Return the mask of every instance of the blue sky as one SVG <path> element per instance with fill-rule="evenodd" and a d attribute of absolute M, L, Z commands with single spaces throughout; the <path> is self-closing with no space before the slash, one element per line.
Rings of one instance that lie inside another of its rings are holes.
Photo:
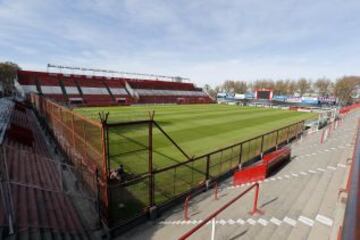
<path fill-rule="evenodd" d="M 309 78 L 328 77 L 332 79 L 346 75 L 360 75 L 360 1 L 340 0 L 271 0 L 206 0 L 202 1 L 119 0 L 59 1 L 15 0 L 0 0 L 0 61 L 8 60 L 16 62 L 25 69 L 46 70 L 46 63 L 110 69 L 124 71 L 177 75 L 188 77 L 199 86 L 209 83 L 214 86 L 226 79 L 246 80 L 251 81 L 264 78 Z"/>

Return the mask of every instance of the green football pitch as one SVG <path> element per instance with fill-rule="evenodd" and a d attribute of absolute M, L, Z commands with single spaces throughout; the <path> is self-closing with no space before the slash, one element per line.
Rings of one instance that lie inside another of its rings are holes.
<path fill-rule="evenodd" d="M 109 123 L 146 119 L 149 119 L 149 112 L 155 111 L 155 119 L 158 123 L 179 146 L 190 156 L 198 156 L 242 141 L 285 126 L 294 123 L 311 118 L 315 117 L 315 114 L 277 109 L 254 107 L 246 107 L 211 104 L 207 105 L 150 105 L 106 107 L 96 107 L 78 108 L 74 110 L 93 119 L 98 119 L 98 112 L 109 112 Z M 137 159 L 146 158 L 146 153 L 141 151 L 147 144 L 147 126 L 141 127 L 119 127 L 110 131 L 110 148 L 113 156 L 120 156 L 111 158 L 113 167 L 121 163 L 127 167 L 129 171 L 138 173 L 146 171 L 146 165 Z M 174 146 L 161 132 L 154 128 L 154 164 L 155 168 L 165 167 L 178 162 L 186 160 Z M 136 155 L 137 161 L 132 160 Z"/>

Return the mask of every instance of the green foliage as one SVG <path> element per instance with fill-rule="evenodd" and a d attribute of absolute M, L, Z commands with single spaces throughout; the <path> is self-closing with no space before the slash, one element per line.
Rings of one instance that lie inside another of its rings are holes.
<path fill-rule="evenodd" d="M 12 94 L 14 90 L 14 80 L 16 76 L 17 72 L 17 70 L 20 70 L 20 68 L 17 64 L 10 62 L 3 62 L 5 63 L 0 63 L 0 83 L 2 84 L 4 92 L 4 95 L 7 96 Z"/>
<path fill-rule="evenodd" d="M 349 77 L 344 77 L 337 80 L 335 84 L 335 96 L 339 99 L 340 103 L 344 105 L 351 104 L 352 102 L 352 95 L 355 90 L 359 88 L 360 88 L 360 77 L 352 76 L 347 76 Z"/>

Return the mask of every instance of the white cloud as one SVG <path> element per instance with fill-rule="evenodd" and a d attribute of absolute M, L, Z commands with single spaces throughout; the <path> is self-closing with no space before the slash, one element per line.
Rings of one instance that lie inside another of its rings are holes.
<path fill-rule="evenodd" d="M 258 78 L 317 77 L 328 76 L 333 78 L 346 74 L 359 74 L 358 66 L 360 62 L 356 57 L 360 52 L 360 31 L 359 1 L 324 0 L 318 1 L 267 1 L 263 0 L 225 1 L 208 0 L 198 1 L 167 1 L 157 0 L 151 1 L 129 0 L 119 1 L 113 0 L 52 1 L 28 0 L 0 1 L 0 51 L 4 59 L 13 59 L 25 67 L 37 67 L 44 66 L 49 62 L 62 64 L 109 68 L 126 71 L 155 73 L 190 77 L 200 85 L 210 82 L 214 85 L 226 79 L 254 80 Z"/>

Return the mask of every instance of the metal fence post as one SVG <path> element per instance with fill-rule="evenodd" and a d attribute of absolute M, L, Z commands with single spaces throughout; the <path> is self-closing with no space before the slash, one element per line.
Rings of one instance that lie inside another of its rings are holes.
<path fill-rule="evenodd" d="M 98 224 L 100 227 L 101 223 L 101 197 L 100 188 L 99 175 L 99 171 L 97 167 L 96 169 L 96 179 L 97 193 L 97 197 L 96 195 L 97 202 L 94 204 L 96 204 L 96 208 L 98 212 Z"/>
<path fill-rule="evenodd" d="M 105 213 L 107 219 L 108 217 L 108 221 L 111 222 L 110 216 L 111 208 L 111 193 L 109 185 L 110 166 L 108 166 L 109 147 L 108 134 L 107 120 L 108 120 L 109 113 L 103 113 L 101 114 L 99 113 L 100 118 L 101 122 L 101 133 L 102 153 L 101 174 L 101 178 L 104 182 L 105 186 L 103 192 L 104 192 L 99 199 L 99 201 L 104 202 L 105 208 L 107 209 L 99 208 L 99 209 L 106 212 Z M 100 192 L 99 176 L 98 168 L 97 170 L 97 175 L 98 191 Z M 106 197 L 104 200 L 104 194 L 106 194 L 105 197 Z"/>
<path fill-rule="evenodd" d="M 287 127 L 287 137 L 286 135 L 287 140 L 286 140 L 288 144 L 289 142 L 289 135 L 290 127 Z"/>
<path fill-rule="evenodd" d="M 263 153 L 264 141 L 264 136 L 266 135 L 262 135 L 261 142 L 261 149 L 260 147 L 261 154 L 260 152 L 261 158 L 263 157 Z"/>
<path fill-rule="evenodd" d="M 210 164 L 210 155 L 207 155 L 206 158 L 206 180 L 208 180 L 210 175 L 209 173 L 210 171 L 209 172 Z"/>
<path fill-rule="evenodd" d="M 153 138 L 153 133 L 152 128 L 153 130 L 153 124 L 152 119 L 149 123 L 148 143 L 148 163 L 149 181 L 149 203 L 151 208 L 154 204 L 154 185 L 153 166 L 153 142 L 152 136 Z"/>
<path fill-rule="evenodd" d="M 243 144 L 241 142 L 240 146 L 240 150 L 239 159 L 239 164 L 241 164 L 242 160 Z"/>

